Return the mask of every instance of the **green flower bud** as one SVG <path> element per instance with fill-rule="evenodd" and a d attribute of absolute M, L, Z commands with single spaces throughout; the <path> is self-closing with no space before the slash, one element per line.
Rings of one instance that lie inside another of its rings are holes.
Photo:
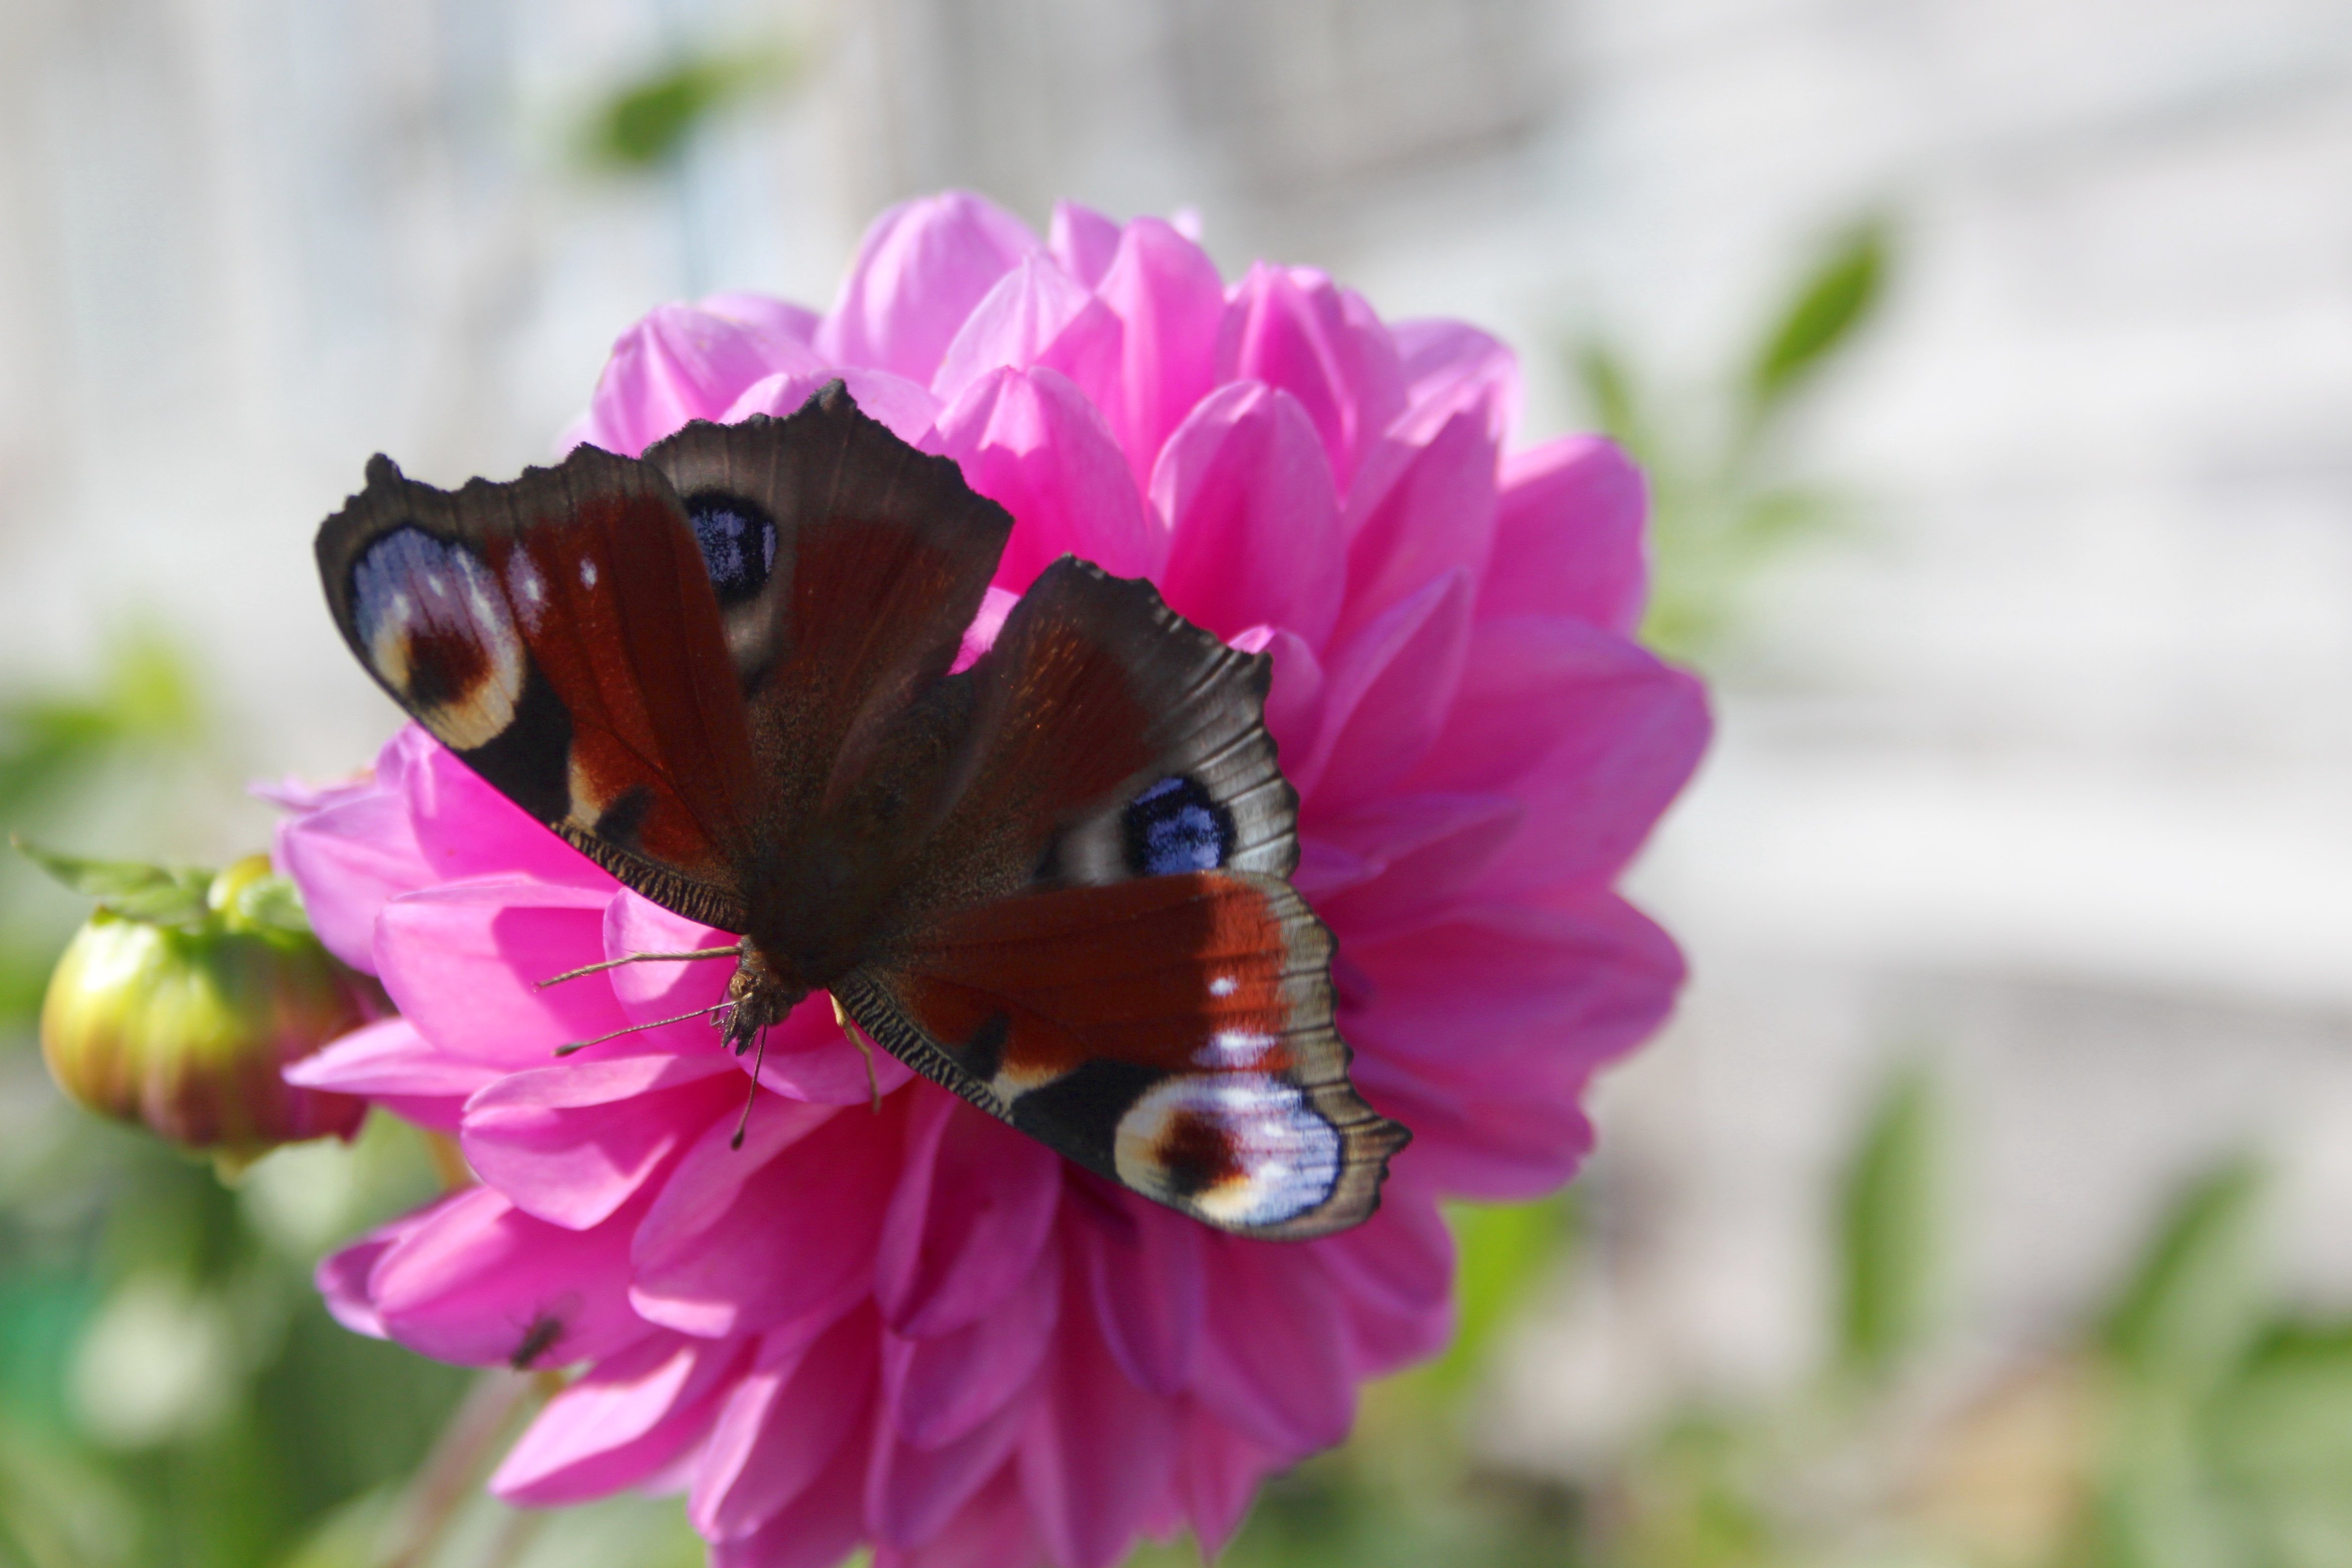
<path fill-rule="evenodd" d="M 284 1083 L 281 1069 L 338 1037 L 393 1011 L 375 982 L 339 963 L 310 933 L 291 885 L 270 872 L 266 857 L 248 857 L 219 873 L 78 860 L 33 849 L 20 841 L 17 847 L 68 885 L 100 898 L 101 905 L 71 942 L 52 973 L 41 1015 L 40 1039 L 49 1071 L 63 1092 L 94 1112 L 139 1124 L 174 1144 L 209 1152 L 230 1173 L 279 1143 L 355 1133 L 366 1111 L 362 1100 Z"/>

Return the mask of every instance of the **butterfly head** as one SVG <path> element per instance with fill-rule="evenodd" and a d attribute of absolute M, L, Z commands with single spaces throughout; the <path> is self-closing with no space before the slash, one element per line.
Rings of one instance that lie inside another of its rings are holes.
<path fill-rule="evenodd" d="M 728 995 L 729 1008 L 722 1036 L 727 1045 L 738 1057 L 744 1053 L 765 1028 L 781 1022 L 809 994 L 810 986 L 794 984 L 768 961 L 755 945 L 745 943 L 736 970 L 730 982 Z"/>

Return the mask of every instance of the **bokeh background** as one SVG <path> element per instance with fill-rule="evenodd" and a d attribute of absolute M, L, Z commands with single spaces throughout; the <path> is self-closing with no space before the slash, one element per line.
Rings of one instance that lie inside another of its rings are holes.
<path fill-rule="evenodd" d="M 1464 316 L 1521 348 L 1530 437 L 1606 426 L 1650 464 L 1660 513 L 1653 641 L 1717 683 L 1719 741 L 1633 880 L 1691 954 L 1694 982 L 1670 1030 L 1600 1089 L 1601 1155 L 1563 1202 L 1465 1214 L 1464 1341 L 1444 1364 L 1375 1392 L 1357 1441 L 1276 1486 L 1230 1556 L 1239 1563 L 2352 1565 L 2352 13 L 2337 0 L 0 0 L 0 823 L 77 850 L 219 861 L 264 841 L 247 776 L 347 773 L 394 725 L 319 606 L 307 542 L 378 448 L 442 484 L 546 458 L 621 328 L 658 300 L 749 287 L 824 304 L 865 222 L 904 195 L 968 184 L 1042 224 L 1058 195 L 1123 216 L 1188 209 L 1229 276 L 1260 254 L 1328 268 L 1391 317 Z M 76 902 L 13 866 L 0 884 L 0 1565 L 608 1564 L 696 1562 L 673 1502 L 629 1500 L 546 1520 L 462 1497 L 530 1388 L 450 1373 L 333 1329 L 302 1283 L 320 1248 L 436 1189 L 430 1152 L 395 1127 L 267 1160 L 238 1188 L 60 1103 L 42 1075 L 29 1021 Z"/>

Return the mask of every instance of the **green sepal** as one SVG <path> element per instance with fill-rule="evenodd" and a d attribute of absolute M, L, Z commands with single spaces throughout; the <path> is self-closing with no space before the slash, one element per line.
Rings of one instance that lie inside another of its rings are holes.
<path fill-rule="evenodd" d="M 116 916 L 163 925 L 193 926 L 203 924 L 211 910 L 208 897 L 215 873 L 201 868 L 173 867 L 131 861 L 107 861 L 68 856 L 37 847 L 19 835 L 11 835 L 13 847 L 67 888 L 96 900 L 100 908 Z"/>

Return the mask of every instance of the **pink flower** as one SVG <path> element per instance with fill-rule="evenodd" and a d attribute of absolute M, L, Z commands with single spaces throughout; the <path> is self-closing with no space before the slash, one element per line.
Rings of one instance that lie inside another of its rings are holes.
<path fill-rule="evenodd" d="M 278 849 L 331 948 L 382 978 L 403 1015 L 346 1037 L 289 1076 L 369 1099 L 457 1139 L 482 1182 L 362 1240 L 321 1266 L 320 1285 L 342 1321 L 445 1360 L 490 1365 L 543 1342 L 545 1363 L 586 1367 L 524 1435 L 491 1484 L 514 1502 L 558 1504 L 635 1485 L 680 1487 L 718 1564 L 815 1568 L 870 1541 L 881 1568 L 1079 1568 L 1119 1561 L 1139 1533 L 1227 1540 L 1263 1476 L 1345 1436 L 1362 1380 L 1433 1353 L 1447 1338 L 1452 1258 L 1440 1198 L 1527 1199 L 1566 1182 L 1591 1141 L 1578 1100 L 1591 1073 L 1659 1025 L 1683 973 L 1675 945 L 1611 886 L 1693 767 L 1708 731 L 1700 689 L 1628 640 L 1643 595 L 1642 480 L 1607 441 L 1575 437 L 1507 454 L 1519 395 L 1514 357 L 1492 338 L 1453 321 L 1390 323 L 1318 272 L 1260 264 L 1234 285 L 1169 224 L 1060 207 L 1046 242 L 980 198 L 954 193 L 895 208 L 875 226 L 829 314 L 741 295 L 660 309 L 621 338 L 576 437 L 632 454 L 687 420 L 788 413 L 833 375 L 903 437 L 950 456 L 1018 521 L 997 584 L 1013 594 L 1064 551 L 1155 580 L 1183 615 L 1276 660 L 1268 719 L 1302 802 L 1300 888 L 1339 937 L 1340 1021 L 1364 1095 L 1414 1132 L 1371 1222 L 1308 1245 L 1241 1241 L 1129 1196 L 882 1059 L 882 1108 L 819 997 L 772 1035 L 747 1145 L 729 1150 L 745 1069 L 703 1021 L 643 1030 L 558 1062 L 554 1046 L 716 1001 L 728 964 L 640 966 L 541 991 L 538 979 L 606 956 L 725 941 L 619 888 L 413 729 L 385 747 L 370 788 L 326 795 L 286 822 Z"/>

